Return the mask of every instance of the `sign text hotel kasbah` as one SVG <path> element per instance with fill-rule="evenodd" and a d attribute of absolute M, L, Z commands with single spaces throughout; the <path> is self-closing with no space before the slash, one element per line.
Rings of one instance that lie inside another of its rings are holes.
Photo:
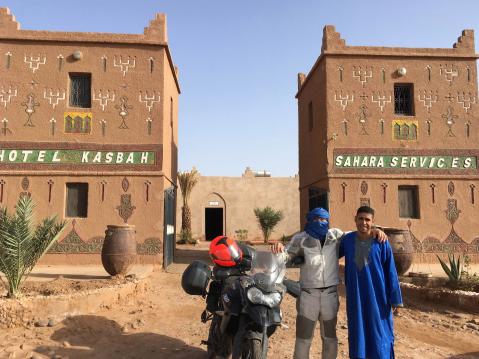
<path fill-rule="evenodd" d="M 126 165 L 132 164 L 141 165 L 151 165 L 155 164 L 155 152 L 151 151 L 103 151 L 81 150 L 54 150 L 48 149 L 44 150 L 32 149 L 34 150 L 24 149 L 20 150 L 12 149 L 0 149 L 0 163 L 19 163 L 42 164 L 86 164 L 93 165 L 97 164 Z"/>
<path fill-rule="evenodd" d="M 456 169 L 458 170 L 477 169 L 477 158 L 474 156 L 447 156 L 435 155 L 431 156 L 405 155 L 385 155 L 377 154 L 373 155 L 357 154 L 336 154 L 334 158 L 334 164 L 336 168 L 346 168 L 359 169 L 364 168 L 404 169 L 408 170 L 421 169 Z"/>

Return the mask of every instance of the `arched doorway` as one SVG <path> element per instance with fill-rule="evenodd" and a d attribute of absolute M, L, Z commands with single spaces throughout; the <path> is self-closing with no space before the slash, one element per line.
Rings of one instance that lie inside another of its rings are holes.
<path fill-rule="evenodd" d="M 224 199 L 220 195 L 216 193 L 211 193 L 207 198 L 204 210 L 204 220 L 205 240 L 209 241 L 220 235 L 224 235 L 226 231 L 225 225 L 225 220 L 226 214 L 225 212 L 226 208 Z"/>

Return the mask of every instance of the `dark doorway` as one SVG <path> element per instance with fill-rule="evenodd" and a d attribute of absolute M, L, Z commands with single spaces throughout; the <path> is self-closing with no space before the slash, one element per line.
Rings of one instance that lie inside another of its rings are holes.
<path fill-rule="evenodd" d="M 218 236 L 223 235 L 223 208 L 205 208 L 205 238 L 208 242 Z"/>
<path fill-rule="evenodd" d="M 175 189 L 174 187 L 170 187 L 164 191 L 164 231 L 163 235 L 164 241 L 164 253 L 163 264 L 164 268 L 168 267 L 173 261 L 175 249 L 176 226 L 175 217 L 176 202 Z"/>

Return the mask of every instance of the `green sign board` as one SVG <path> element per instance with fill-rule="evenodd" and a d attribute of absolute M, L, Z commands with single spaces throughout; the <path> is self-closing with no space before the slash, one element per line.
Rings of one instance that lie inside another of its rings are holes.
<path fill-rule="evenodd" d="M 419 169 L 435 169 L 439 170 L 443 169 L 477 169 L 477 157 L 473 156 L 426 156 L 404 155 L 373 155 L 357 154 L 353 155 L 349 154 L 337 154 L 334 158 L 334 166 L 337 168 L 350 168 L 354 169 L 367 168 L 404 169 L 410 170 Z"/>
<path fill-rule="evenodd" d="M 12 149 L 0 149 L 0 163 L 16 163 L 39 164 L 74 164 L 103 165 L 107 164 L 116 165 L 155 165 L 155 151 L 107 151 L 85 150 L 54 150 L 48 149 L 42 150 L 36 149 L 32 150 L 24 149 L 20 150 Z"/>

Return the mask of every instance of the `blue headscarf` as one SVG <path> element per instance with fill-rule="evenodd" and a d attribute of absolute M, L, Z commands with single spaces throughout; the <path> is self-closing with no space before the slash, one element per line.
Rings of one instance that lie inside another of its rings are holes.
<path fill-rule="evenodd" d="M 328 211 L 322 208 L 318 207 L 310 211 L 306 216 L 307 222 L 305 226 L 305 231 L 312 237 L 317 239 L 321 239 L 325 237 L 328 231 L 329 227 L 329 221 L 330 216 Z M 324 222 L 314 221 L 316 217 L 324 218 L 329 220 Z"/>

